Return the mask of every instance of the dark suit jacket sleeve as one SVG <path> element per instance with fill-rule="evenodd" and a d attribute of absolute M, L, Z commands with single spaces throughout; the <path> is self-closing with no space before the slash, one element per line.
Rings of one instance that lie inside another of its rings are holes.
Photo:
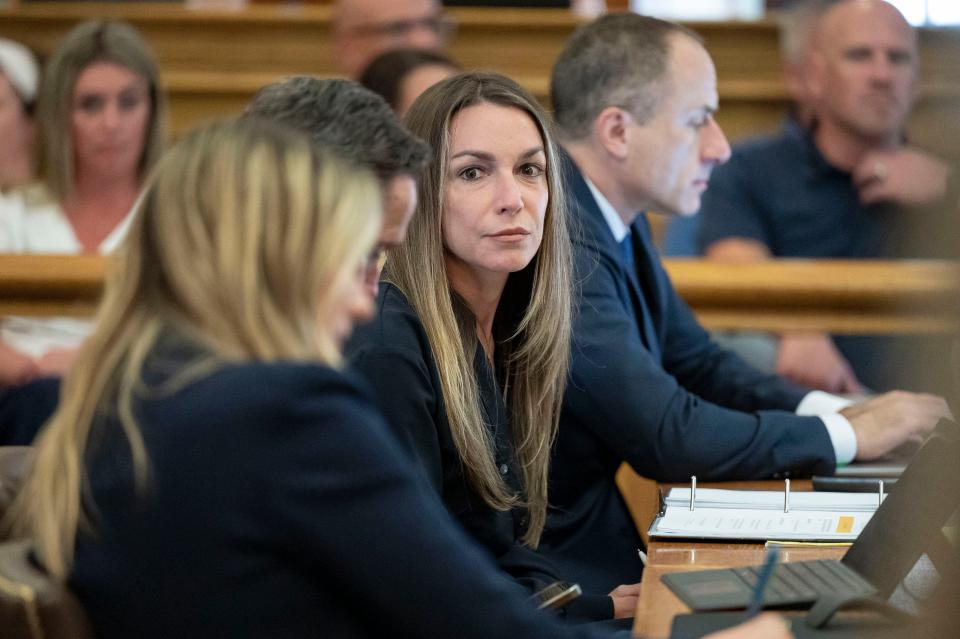
<path fill-rule="evenodd" d="M 545 556 L 519 542 L 515 542 L 508 552 L 496 558 L 497 565 L 531 593 L 539 591 L 560 580 L 567 581 Z M 613 619 L 614 614 L 613 599 L 605 594 L 585 592 L 562 609 L 562 614 L 570 619 L 596 621 Z"/>
<path fill-rule="evenodd" d="M 777 375 L 761 372 L 741 359 L 738 355 L 717 345 L 699 323 L 686 303 L 676 292 L 663 268 L 657 264 L 657 275 L 664 294 L 667 320 L 663 329 L 663 368 L 677 379 L 681 385 L 701 398 L 737 411 L 781 410 L 793 412 L 810 389 L 796 385 Z"/>
<path fill-rule="evenodd" d="M 697 395 L 726 399 L 744 409 L 758 399 L 739 389 L 754 373 L 738 359 L 733 359 L 712 345 L 681 302 L 670 302 L 678 316 L 666 322 L 680 321 L 680 328 L 670 330 L 664 350 L 673 351 L 663 364 L 642 344 L 636 321 L 618 292 L 616 265 L 581 246 L 576 253 L 583 298 L 576 321 L 573 372 L 564 407 L 572 418 L 584 424 L 642 475 L 664 481 L 688 480 L 692 473 L 704 479 L 763 478 L 785 470 L 803 474 L 832 472 L 835 465 L 833 449 L 823 423 L 817 418 L 805 418 L 778 411 L 744 412 L 724 408 Z M 796 403 L 800 397 L 790 393 L 783 403 Z M 690 385 L 689 391 L 679 382 Z"/>
<path fill-rule="evenodd" d="M 422 354 L 403 345 L 389 346 L 374 342 L 368 342 L 357 347 L 350 355 L 350 365 L 371 384 L 379 406 L 382 411 L 391 430 L 411 457 L 423 470 L 438 495 L 442 495 L 443 471 L 435 417 L 437 412 L 443 409 L 442 401 L 434 389 L 429 368 Z"/>
<path fill-rule="evenodd" d="M 369 607 L 356 613 L 382 616 L 402 636 L 465 637 L 552 636 L 592 636 L 589 629 L 563 627 L 525 601 L 526 593 L 499 573 L 486 555 L 455 524 L 400 451 L 371 405 L 347 384 L 337 393 L 327 383 L 324 388 L 306 392 L 286 405 L 285 414 L 262 457 L 270 472 L 263 474 L 266 516 L 309 572 L 328 577 L 344 595 L 344 601 L 368 602 Z"/>

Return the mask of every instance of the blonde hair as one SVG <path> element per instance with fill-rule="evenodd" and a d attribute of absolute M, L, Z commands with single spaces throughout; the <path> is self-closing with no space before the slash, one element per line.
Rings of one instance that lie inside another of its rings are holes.
<path fill-rule="evenodd" d="M 138 167 L 140 179 L 145 176 L 160 157 L 166 142 L 167 107 L 165 94 L 160 86 L 159 71 L 154 57 L 145 41 L 134 27 L 123 22 L 87 21 L 77 26 L 66 35 L 52 54 L 44 69 L 37 100 L 39 173 L 49 193 L 58 201 L 67 198 L 73 191 L 75 173 L 71 118 L 73 107 L 73 91 L 78 76 L 90 65 L 97 62 L 110 62 L 131 70 L 147 82 L 150 102 L 150 115 L 144 146 Z"/>
<path fill-rule="evenodd" d="M 413 133 L 430 143 L 435 155 L 418 183 L 418 207 L 410 226 L 405 244 L 389 253 L 385 277 L 404 293 L 424 325 L 439 372 L 449 425 L 471 486 L 491 508 L 502 510 L 525 505 L 531 521 L 522 539 L 528 546 L 537 547 L 546 521 L 548 469 L 569 364 L 571 323 L 571 258 L 563 191 L 557 154 L 547 117 L 532 96 L 510 79 L 497 74 L 468 73 L 445 80 L 426 91 L 413 106 L 404 121 Z M 473 318 L 451 288 L 445 270 L 442 234 L 444 193 L 449 152 L 449 134 L 452 118 L 463 109 L 482 102 L 519 109 L 534 121 L 542 137 L 547 163 L 546 177 L 549 193 L 542 243 L 534 259 L 524 270 L 510 275 L 507 287 L 520 301 L 519 317 L 510 318 L 513 333 L 496 347 L 505 357 L 505 399 L 511 419 L 516 455 L 522 471 L 524 495 L 514 495 L 497 470 L 489 426 L 483 420 L 473 364 L 477 341 Z"/>
<path fill-rule="evenodd" d="M 306 141 L 274 125 L 248 120 L 211 125 L 187 136 L 163 158 L 150 180 L 129 235 L 109 275 L 95 333 L 87 340 L 64 381 L 59 408 L 39 436 L 35 466 L 12 511 L 14 529 L 36 538 L 41 559 L 52 575 L 64 580 L 71 566 L 77 528 L 89 526 L 91 505 L 84 499 L 84 455 L 94 421 L 105 413 L 116 415 L 131 449 L 137 487 L 143 489 L 147 479 L 147 452 L 133 414 L 133 401 L 148 390 L 143 380 L 144 365 L 159 339 L 169 335 L 199 345 L 199 356 L 178 366 L 163 383 L 163 392 L 177 389 L 227 362 L 285 360 L 317 361 L 338 367 L 341 357 L 336 337 L 318 329 L 317 316 L 329 311 L 334 293 L 349 278 L 356 278 L 379 232 L 380 194 L 374 175 L 320 155 Z"/>

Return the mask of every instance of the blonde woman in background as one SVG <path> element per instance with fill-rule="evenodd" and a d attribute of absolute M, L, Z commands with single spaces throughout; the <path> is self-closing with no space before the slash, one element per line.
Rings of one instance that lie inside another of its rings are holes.
<path fill-rule="evenodd" d="M 53 52 L 45 68 L 37 100 L 39 182 L 12 192 L 0 205 L 0 253 L 107 253 L 115 247 L 126 230 L 129 215 L 145 176 L 160 154 L 165 140 L 166 106 L 154 57 L 137 31 L 125 23 L 91 21 L 74 28 Z M 78 346 L 90 329 L 89 322 L 63 318 L 7 318 L 0 319 L 0 387 L 21 384 L 40 376 L 61 374 L 69 365 Z"/>
<path fill-rule="evenodd" d="M 109 278 L 97 326 L 65 378 L 63 402 L 38 440 L 36 463 L 11 515 L 20 533 L 35 538 L 37 559 L 55 578 L 66 581 L 86 607 L 99 639 L 137 638 L 467 637 L 596 637 L 598 633 L 560 628 L 519 594 L 424 489 L 361 386 L 340 370 L 340 346 L 355 321 L 369 317 L 373 300 L 363 278 L 380 226 L 380 188 L 373 174 L 320 155 L 301 136 L 255 120 L 215 125 L 184 138 L 159 165 Z"/>

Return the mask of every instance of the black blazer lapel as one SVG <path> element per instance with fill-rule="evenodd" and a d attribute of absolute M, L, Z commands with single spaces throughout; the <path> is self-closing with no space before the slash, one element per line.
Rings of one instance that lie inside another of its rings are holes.
<path fill-rule="evenodd" d="M 661 338 L 666 335 L 665 316 L 665 308 L 667 304 L 665 274 L 662 267 L 659 254 L 653 242 L 651 229 L 646 214 L 642 212 L 631 226 L 634 240 L 635 272 L 639 288 L 645 302 L 654 331 L 656 345 L 649 348 L 661 359 L 662 347 Z"/>

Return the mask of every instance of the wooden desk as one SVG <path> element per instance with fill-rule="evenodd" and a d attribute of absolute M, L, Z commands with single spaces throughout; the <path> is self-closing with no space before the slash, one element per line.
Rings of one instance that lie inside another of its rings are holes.
<path fill-rule="evenodd" d="M 762 564 L 766 553 L 762 543 L 737 543 L 652 540 L 648 546 L 648 563 L 643 575 L 641 595 L 637 606 L 634 627 L 634 635 L 648 639 L 669 637 L 672 621 L 675 615 L 691 611 L 661 580 L 662 575 L 672 572 L 698 570 Z M 846 552 L 847 547 L 791 548 L 784 547 L 780 555 L 781 560 L 786 562 L 833 558 L 838 559 Z M 714 484 L 704 484 L 703 487 L 742 489 L 781 490 L 782 482 L 765 481 L 761 482 L 733 482 Z M 811 482 L 807 480 L 792 481 L 792 490 L 812 490 Z"/>

